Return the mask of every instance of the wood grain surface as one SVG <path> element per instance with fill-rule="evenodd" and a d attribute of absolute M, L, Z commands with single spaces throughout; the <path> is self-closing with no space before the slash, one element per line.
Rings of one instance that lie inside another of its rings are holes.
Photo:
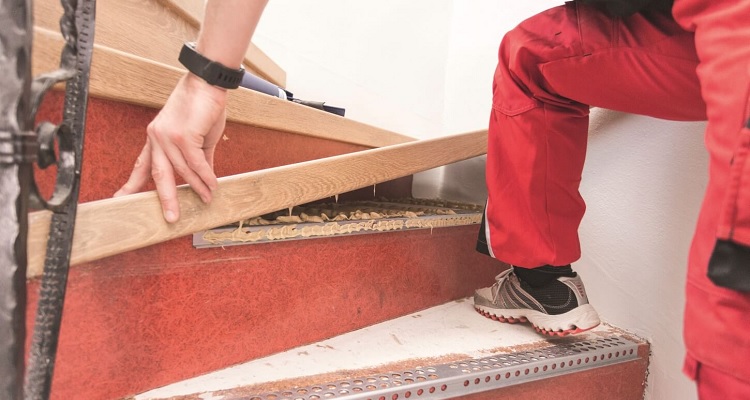
<path fill-rule="evenodd" d="M 227 108 L 227 120 L 240 123 L 285 132 L 317 137 L 371 147 L 380 147 L 412 141 L 412 138 L 312 108 L 246 89 L 230 90 Z M 162 107 L 179 78 L 184 74 L 184 70 L 142 58 L 100 45 L 95 45 L 90 78 L 90 92 L 92 96 L 157 108 Z M 59 63 L 59 56 L 63 43 L 61 34 L 35 26 L 32 69 L 35 75 L 56 69 Z"/>
<path fill-rule="evenodd" d="M 95 35 L 95 43 L 104 46 L 156 62 L 181 68 L 178 57 L 182 44 L 187 41 L 194 41 L 197 37 L 202 17 L 202 0 L 179 0 L 174 2 L 170 0 L 99 0 L 97 4 Z M 280 86 L 284 86 L 286 81 L 286 73 L 257 47 L 251 44 L 246 54 L 245 65 L 249 71 Z M 63 12 L 59 0 L 36 0 L 34 4 L 34 22 L 35 26 L 59 32 L 59 19 Z"/>
<path fill-rule="evenodd" d="M 187 186 L 178 187 L 178 196 L 182 215 L 180 221 L 171 225 L 164 221 L 159 200 L 155 192 L 147 192 L 116 198 L 81 204 L 78 209 L 71 264 L 78 264 L 129 251 L 226 224 L 320 199 L 477 156 L 486 153 L 487 131 L 480 131 L 428 140 L 419 141 L 342 155 L 221 178 L 212 203 L 206 204 Z M 49 211 L 31 212 L 29 219 L 28 258 L 28 277 L 32 278 L 41 275 L 51 215 Z"/>

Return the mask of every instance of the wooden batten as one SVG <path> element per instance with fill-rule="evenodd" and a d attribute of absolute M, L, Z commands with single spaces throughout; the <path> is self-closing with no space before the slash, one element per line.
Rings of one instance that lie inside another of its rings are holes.
<path fill-rule="evenodd" d="M 412 138 L 267 95 L 241 88 L 230 92 L 227 108 L 227 120 L 273 130 L 317 137 L 371 147 L 380 147 L 412 141 Z M 100 45 L 95 45 L 90 78 L 90 92 L 93 96 L 156 108 L 162 107 L 179 78 L 184 74 L 184 70 L 152 61 Z M 58 32 L 35 27 L 33 58 L 32 63 L 35 75 L 58 68 L 60 51 L 63 44 L 62 36 Z"/>
<path fill-rule="evenodd" d="M 107 0 L 97 2 L 95 42 L 97 44 L 160 63 L 177 67 L 181 67 L 178 61 L 178 54 L 184 42 L 194 40 L 197 36 L 202 16 L 202 0 Z M 285 72 L 257 47 L 251 44 L 246 55 L 245 64 L 249 71 L 280 86 L 285 86 L 286 78 Z M 34 20 L 35 26 L 55 31 L 59 31 L 59 21 L 62 11 L 59 0 L 36 0 L 34 4 Z"/>
<path fill-rule="evenodd" d="M 339 194 L 484 154 L 486 150 L 487 131 L 475 132 L 363 151 L 221 178 L 212 203 L 206 206 L 187 185 L 177 188 L 182 215 L 178 224 L 168 224 L 163 220 L 160 203 L 155 191 L 81 204 L 78 209 L 71 264 L 79 264 L 122 253 L 233 222 Z M 28 277 L 32 278 L 41 275 L 51 215 L 47 210 L 30 214 L 28 245 Z"/>

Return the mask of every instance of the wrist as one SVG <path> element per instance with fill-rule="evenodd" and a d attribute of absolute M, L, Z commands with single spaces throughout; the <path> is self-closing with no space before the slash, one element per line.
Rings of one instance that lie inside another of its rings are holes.
<path fill-rule="evenodd" d="M 206 95 L 221 104 L 225 104 L 228 91 L 229 90 L 224 88 L 210 84 L 200 77 L 189 71 L 182 79 L 188 90 L 194 93 L 198 92 L 202 95 Z"/>

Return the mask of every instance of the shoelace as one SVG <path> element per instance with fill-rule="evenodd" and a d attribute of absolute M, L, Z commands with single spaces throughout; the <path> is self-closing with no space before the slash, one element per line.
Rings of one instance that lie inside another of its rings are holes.
<path fill-rule="evenodd" d="M 492 288 L 493 299 L 491 300 L 496 301 L 500 291 L 502 284 L 507 280 L 509 275 L 513 274 L 513 269 L 512 267 L 497 275 L 495 278 L 496 281 Z"/>

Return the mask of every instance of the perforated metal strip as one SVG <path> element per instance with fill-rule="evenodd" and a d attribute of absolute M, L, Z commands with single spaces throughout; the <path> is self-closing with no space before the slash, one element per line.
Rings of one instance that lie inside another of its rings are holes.
<path fill-rule="evenodd" d="M 437 399 L 446 399 L 505 387 L 527 382 L 638 359 L 637 343 L 622 337 L 606 338 L 554 345 L 542 349 L 505 354 L 478 359 L 471 359 L 457 362 L 346 380 L 247 397 L 248 400 L 318 400 L 333 399 L 360 400 Z"/>

